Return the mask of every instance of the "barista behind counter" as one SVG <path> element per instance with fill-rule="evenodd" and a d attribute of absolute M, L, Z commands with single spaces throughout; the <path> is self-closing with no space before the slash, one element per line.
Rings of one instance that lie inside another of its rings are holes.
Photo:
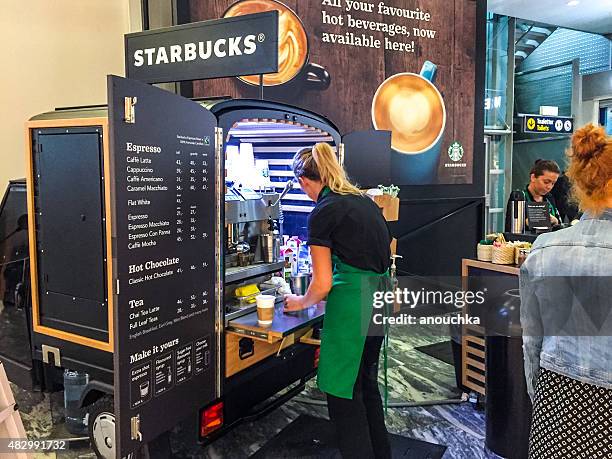
<path fill-rule="evenodd" d="M 532 202 L 547 202 L 552 226 L 554 227 L 560 225 L 561 219 L 556 201 L 551 192 L 560 175 L 560 169 L 558 165 L 555 161 L 538 159 L 535 162 L 530 172 L 530 180 L 523 190 L 521 190 L 527 203 Z M 506 211 L 505 227 L 507 232 L 511 230 L 511 206 L 509 200 L 507 204 Z M 525 229 L 529 226 L 526 220 Z"/>

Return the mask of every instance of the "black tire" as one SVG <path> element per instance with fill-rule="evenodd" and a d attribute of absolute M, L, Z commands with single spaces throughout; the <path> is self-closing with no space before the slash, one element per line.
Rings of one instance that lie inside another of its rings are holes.
<path fill-rule="evenodd" d="M 111 396 L 105 395 L 87 407 L 88 415 L 88 433 L 92 448 L 96 455 L 100 459 L 115 459 L 115 429 L 114 402 Z"/>

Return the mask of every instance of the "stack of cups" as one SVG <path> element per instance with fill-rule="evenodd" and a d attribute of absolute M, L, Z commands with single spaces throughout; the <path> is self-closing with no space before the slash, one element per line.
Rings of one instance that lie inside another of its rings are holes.
<path fill-rule="evenodd" d="M 267 233 L 261 235 L 262 243 L 262 255 L 264 262 L 269 263 L 276 262 L 275 245 L 275 237 L 273 233 Z"/>
<path fill-rule="evenodd" d="M 275 307 L 276 295 L 259 295 L 256 297 L 257 309 L 258 321 L 259 325 L 264 326 L 270 326 L 273 322 Z"/>

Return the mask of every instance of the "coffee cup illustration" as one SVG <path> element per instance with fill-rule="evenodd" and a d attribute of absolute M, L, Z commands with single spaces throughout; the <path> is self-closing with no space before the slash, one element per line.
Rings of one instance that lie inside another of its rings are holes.
<path fill-rule="evenodd" d="M 148 395 L 149 391 L 150 384 L 149 381 L 144 381 L 146 382 L 141 383 L 139 387 L 141 397 L 144 398 Z"/>
<path fill-rule="evenodd" d="M 398 73 L 388 78 L 378 87 L 372 102 L 372 120 L 374 128 L 380 130 L 388 130 L 392 132 L 391 166 L 395 180 L 401 180 L 403 184 L 412 185 L 430 184 L 435 182 L 446 122 L 446 110 L 442 96 L 434 84 L 437 66 L 426 60 L 420 73 Z"/>
<path fill-rule="evenodd" d="M 309 61 L 309 46 L 307 33 L 301 20 L 291 8 L 276 0 L 240 0 L 228 8 L 223 15 L 224 18 L 275 10 L 279 11 L 278 46 L 278 73 L 263 75 L 263 86 L 270 88 L 276 88 L 280 90 L 294 91 L 304 89 L 325 90 L 330 86 L 331 77 L 325 68 Z M 244 83 L 255 86 L 259 85 L 260 80 L 259 75 L 237 77 Z"/>

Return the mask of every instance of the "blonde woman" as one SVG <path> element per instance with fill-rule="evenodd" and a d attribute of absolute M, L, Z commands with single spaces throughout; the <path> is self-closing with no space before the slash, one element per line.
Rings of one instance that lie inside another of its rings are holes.
<path fill-rule="evenodd" d="M 529 459 L 571 458 L 592 459 L 612 458 L 612 139 L 606 135 L 604 129 L 590 124 L 576 131 L 572 139 L 572 147 L 568 154 L 570 163 L 567 174 L 571 181 L 581 209 L 585 212 L 580 221 L 570 228 L 539 236 L 520 272 L 521 304 L 525 366 L 528 391 L 533 401 L 533 413 L 529 449 Z"/>
<path fill-rule="evenodd" d="M 349 182 L 331 147 L 325 143 L 318 143 L 313 148 L 299 151 L 293 159 L 293 171 L 302 189 L 316 204 L 308 220 L 308 242 L 313 262 L 313 280 L 305 296 L 289 295 L 285 297 L 285 311 L 301 310 L 327 298 L 318 373 L 318 386 L 327 396 L 329 416 L 336 429 L 339 448 L 344 458 L 391 458 L 391 453 L 377 378 L 379 354 L 383 338 L 381 330 L 370 325 L 373 308 L 373 293 L 387 281 L 390 261 L 390 232 L 378 206 Z"/>

